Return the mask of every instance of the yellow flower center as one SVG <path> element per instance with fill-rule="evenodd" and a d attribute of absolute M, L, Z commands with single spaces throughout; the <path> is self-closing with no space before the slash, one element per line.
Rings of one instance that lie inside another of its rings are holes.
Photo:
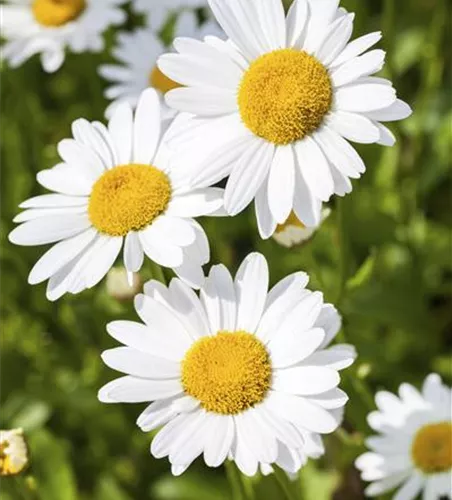
<path fill-rule="evenodd" d="M 212 337 L 205 337 L 197 341 L 186 354 L 182 364 L 182 383 L 186 393 L 200 401 L 201 405 L 205 410 L 219 414 L 232 415 L 240 413 L 262 401 L 270 387 L 271 383 L 272 369 L 269 355 L 265 347 L 257 337 L 244 331 L 230 332 L 222 331 Z"/>
<path fill-rule="evenodd" d="M 278 234 L 284 231 L 287 227 L 292 226 L 298 227 L 303 229 L 306 227 L 297 217 L 293 211 L 292 211 L 286 221 L 282 224 L 278 224 L 275 231 Z"/>
<path fill-rule="evenodd" d="M 171 90 L 181 87 L 182 85 L 174 81 L 167 76 L 159 69 L 157 65 L 156 65 L 151 72 L 149 78 L 149 82 L 152 87 L 158 90 L 162 93 L 165 94 Z"/>
<path fill-rule="evenodd" d="M 86 0 L 34 0 L 32 7 L 33 14 L 37 22 L 42 25 L 48 27 L 58 27 L 70 22 L 79 17 L 86 8 Z"/>
<path fill-rule="evenodd" d="M 239 110 L 243 122 L 254 134 L 272 143 L 279 145 L 285 145 L 301 139 L 316 130 L 321 124 L 324 117 L 330 110 L 332 99 L 332 85 L 326 68 L 314 57 L 303 51 L 292 49 L 279 49 L 261 56 L 252 63 L 243 78 L 239 88 L 238 99 Z"/>
<path fill-rule="evenodd" d="M 153 166 L 137 164 L 130 164 L 116 167 L 105 172 L 94 185 L 90 197 L 88 210 L 90 221 L 99 232 L 114 236 L 124 236 L 131 231 L 139 231 L 152 223 L 154 219 L 165 211 L 171 196 L 171 187 L 169 179 L 164 173 Z"/>
<path fill-rule="evenodd" d="M 452 423 L 448 422 L 442 422 L 442 423 L 427 425 L 421 428 L 417 433 L 414 440 L 411 451 L 413 461 L 417 468 L 426 474 L 433 474 L 447 471 L 452 468 Z"/>

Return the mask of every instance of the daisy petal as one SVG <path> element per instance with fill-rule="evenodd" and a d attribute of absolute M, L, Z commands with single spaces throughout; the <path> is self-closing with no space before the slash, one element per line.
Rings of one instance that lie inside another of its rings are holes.
<path fill-rule="evenodd" d="M 232 216 L 236 215 L 246 208 L 253 198 L 264 181 L 268 173 L 274 153 L 274 145 L 259 139 L 255 141 L 255 144 L 245 152 L 235 166 L 229 178 L 225 192 L 225 207 L 227 212 Z"/>
<path fill-rule="evenodd" d="M 144 91 L 141 95 L 136 109 L 133 127 L 133 153 L 132 155 L 134 163 L 147 165 L 151 163 L 155 155 L 160 138 L 161 117 L 160 104 L 159 98 L 155 90 L 150 88 Z"/>
<path fill-rule="evenodd" d="M 209 87 L 186 87 L 182 88 L 177 88 L 166 93 L 165 98 L 167 105 L 176 110 L 196 114 L 202 116 L 215 116 L 223 114 L 228 114 L 237 111 L 237 98 L 233 91 L 224 89 Z"/>
<path fill-rule="evenodd" d="M 340 88 L 336 90 L 335 99 L 335 105 L 338 110 L 353 112 L 367 112 L 387 108 L 396 101 L 396 94 L 395 89 L 390 86 L 370 83 L 358 83 Z"/>
<path fill-rule="evenodd" d="M 369 34 L 365 35 L 349 43 L 334 61 L 331 65 L 332 68 L 335 68 L 358 56 L 363 53 L 378 42 L 382 36 L 381 32 L 376 32 Z"/>
<path fill-rule="evenodd" d="M 295 177 L 294 156 L 292 146 L 277 147 L 275 154 L 270 170 L 268 182 L 268 200 L 269 208 L 276 222 L 281 224 L 286 221 L 293 207 L 293 196 L 295 185 Z"/>
<path fill-rule="evenodd" d="M 127 271 L 132 273 L 137 272 L 141 269 L 143 262 L 144 258 L 144 254 L 142 246 L 137 232 L 131 232 L 127 234 L 125 239 L 124 256 L 124 264 Z"/>
<path fill-rule="evenodd" d="M 252 333 L 255 332 L 263 312 L 268 289 L 269 275 L 267 262 L 261 254 L 255 253 L 251 253 L 242 263 L 235 277 L 235 284 L 237 301 L 238 305 L 236 329 Z"/>
<path fill-rule="evenodd" d="M 132 158 L 133 138 L 133 114 L 130 105 L 122 102 L 116 109 L 108 125 L 108 130 L 113 142 L 115 146 L 117 162 L 121 165 L 126 165 L 130 163 Z"/>
<path fill-rule="evenodd" d="M 381 136 L 377 126 L 374 125 L 371 120 L 359 114 L 340 111 L 332 113 L 327 120 L 327 126 L 336 131 L 340 135 L 351 141 L 359 143 L 370 144 L 377 142 Z"/>

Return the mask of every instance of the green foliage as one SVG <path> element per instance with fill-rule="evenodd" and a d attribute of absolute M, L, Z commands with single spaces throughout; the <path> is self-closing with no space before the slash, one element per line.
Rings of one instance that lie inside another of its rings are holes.
<path fill-rule="evenodd" d="M 251 209 L 236 218 L 203 220 L 212 244 L 212 263 L 223 262 L 233 270 L 252 248 L 264 253 L 270 262 L 273 283 L 299 268 L 310 272 L 312 288 L 322 290 L 328 300 L 338 305 L 345 319 L 341 339 L 356 345 L 360 359 L 344 375 L 343 384 L 350 397 L 343 430 L 327 440 L 327 457 L 305 468 L 293 486 L 304 500 L 325 500 L 332 498 L 351 500 L 362 498 L 362 486 L 350 466 L 363 448 L 363 436 L 369 432 L 364 417 L 373 406 L 372 393 L 378 389 L 395 390 L 403 380 L 419 385 L 429 371 L 438 371 L 449 385 L 452 381 L 452 346 L 451 177 L 452 115 L 450 96 L 452 43 L 448 0 L 419 0 L 410 2 L 346 0 L 343 6 L 356 12 L 356 35 L 382 28 L 388 60 L 386 74 L 393 79 L 400 96 L 414 107 L 414 117 L 393 127 L 399 143 L 392 149 L 374 146 L 358 148 L 369 169 L 348 197 L 331 203 L 333 213 L 312 241 L 297 249 L 286 250 L 271 241 L 260 241 Z M 224 470 L 209 470 L 199 461 L 179 479 L 171 477 L 167 460 L 154 460 L 149 453 L 150 435 L 143 434 L 134 424 L 142 405 L 103 405 L 96 400 L 97 389 L 116 375 L 102 364 L 99 353 L 115 344 L 105 331 L 107 321 L 135 317 L 131 302 L 118 302 L 106 293 L 105 283 L 76 297 L 65 297 L 54 305 L 45 299 L 45 286 L 28 286 L 27 274 L 43 250 L 38 248 L 15 248 L 6 240 L 19 202 L 41 192 L 35 181 L 36 173 L 57 163 L 56 143 L 70 134 L 70 124 L 75 118 L 101 119 L 106 103 L 102 96 L 103 83 L 97 75 L 97 65 L 109 59 L 108 51 L 100 55 L 69 55 L 63 68 L 55 76 L 43 73 L 35 57 L 16 70 L 2 69 L 1 222 L 1 337 L 2 361 L 1 428 L 23 427 L 29 438 L 31 466 L 20 478 L 2 480 L 1 495 L 4 500 L 145 500 L 233 500 Z M 283 496 L 272 476 L 251 481 L 256 500 L 274 500 Z M 153 273 L 148 267 L 141 278 L 148 279 Z"/>

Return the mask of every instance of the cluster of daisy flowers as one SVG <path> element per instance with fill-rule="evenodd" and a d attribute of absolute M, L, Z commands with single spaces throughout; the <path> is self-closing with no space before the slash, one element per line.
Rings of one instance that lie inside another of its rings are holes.
<path fill-rule="evenodd" d="M 72 125 L 72 137 L 57 144 L 61 163 L 38 174 L 37 182 L 50 192 L 24 201 L 9 240 L 23 246 L 51 245 L 30 271 L 29 284 L 47 283 L 47 298 L 53 301 L 94 287 L 105 277 L 121 254 L 125 269 L 108 279 L 121 288 L 118 299 L 127 297 L 141 287 L 137 274 L 148 259 L 177 275 L 167 286 L 152 279 L 134 299 L 140 322 L 118 321 L 109 324 L 106 331 L 123 346 L 103 352 L 102 359 L 109 367 L 124 374 L 100 389 L 99 400 L 106 403 L 150 403 L 136 422 L 145 433 L 159 429 L 152 442 L 151 453 L 157 458 L 168 457 L 174 475 L 182 474 L 200 455 L 211 468 L 232 459 L 244 474 L 269 473 L 276 466 L 295 475 L 308 459 L 324 455 L 322 436 L 333 432 L 341 425 L 348 396 L 340 387 L 340 371 L 352 365 L 357 355 L 354 346 L 333 342 L 343 323 L 334 305 L 325 303 L 321 292 L 308 290 L 308 275 L 299 271 L 271 287 L 266 257 L 254 252 L 245 258 L 234 277 L 224 265 L 213 265 L 206 277 L 204 266 L 210 262 L 209 241 L 197 218 L 236 216 L 254 201 L 258 233 L 290 248 L 309 239 L 331 212 L 324 204 L 334 195 L 343 196 L 352 191 L 352 182 L 365 172 L 365 164 L 350 142 L 392 146 L 396 138 L 383 123 L 409 117 L 412 109 L 398 97 L 390 81 L 373 75 L 384 66 L 385 52 L 372 48 L 382 37 L 378 31 L 351 41 L 354 15 L 339 7 L 339 0 L 294 0 L 286 16 L 281 0 L 208 0 L 212 16 L 201 25 L 193 9 L 207 7 L 207 2 L 196 0 L 134 0 L 132 8 L 145 16 L 147 26 L 119 34 L 112 52 L 114 63 L 100 66 L 98 73 L 110 83 L 105 92 L 108 124 L 78 119 Z M 401 486 L 394 499 L 411 500 L 423 489 L 426 500 L 449 494 L 452 465 L 451 393 L 435 374 L 428 377 L 421 393 L 408 384 L 400 387 L 400 397 L 381 391 L 375 396 L 379 411 L 369 415 L 369 425 L 381 435 L 367 439 L 370 450 L 355 461 L 364 480 L 372 482 L 365 492 L 371 497 Z M 7 40 L 2 53 L 12 67 L 39 52 L 45 71 L 54 72 L 62 65 L 67 48 L 74 52 L 102 50 L 104 31 L 125 21 L 124 0 L 10 0 L 2 8 L 2 27 Z M 25 467 L 26 449 L 20 431 L 1 431 L 0 454 L 1 474 L 16 474 Z M 171 15 L 175 15 L 173 52 L 161 42 L 157 34 Z M 216 185 L 227 177 L 225 190 Z"/>

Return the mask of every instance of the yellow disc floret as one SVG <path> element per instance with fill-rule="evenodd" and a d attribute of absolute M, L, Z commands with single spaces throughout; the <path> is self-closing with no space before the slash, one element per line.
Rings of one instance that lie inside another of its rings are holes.
<path fill-rule="evenodd" d="M 417 433 L 414 439 L 411 451 L 413 461 L 416 467 L 426 474 L 431 474 L 445 472 L 452 468 L 452 423 L 448 422 L 442 422 L 440 423 L 427 425 L 421 428 Z"/>
<path fill-rule="evenodd" d="M 280 49 L 261 56 L 252 63 L 243 78 L 239 88 L 238 99 L 238 104 L 241 117 L 245 125 L 256 135 L 278 145 L 285 145 L 301 139 L 316 130 L 321 124 L 325 115 L 330 111 L 332 99 L 332 85 L 326 68 L 314 57 L 303 51 L 292 49 Z"/>
<path fill-rule="evenodd" d="M 34 0 L 32 7 L 33 14 L 37 22 L 42 25 L 48 27 L 58 27 L 68 23 L 79 17 L 86 8 L 86 0 Z"/>
<path fill-rule="evenodd" d="M 182 85 L 174 81 L 167 76 L 156 66 L 155 66 L 151 72 L 149 78 L 149 82 L 152 87 L 156 89 L 165 94 L 171 90 L 181 87 Z"/>
<path fill-rule="evenodd" d="M 231 332 L 223 331 L 214 336 L 202 338 L 195 343 L 187 353 L 182 363 L 182 383 L 186 393 L 200 401 L 201 405 L 205 410 L 219 414 L 230 415 L 237 414 L 261 402 L 264 398 L 271 385 L 272 368 L 269 355 L 264 345 L 256 336 L 243 331 Z"/>
<path fill-rule="evenodd" d="M 278 234 L 282 232 L 289 227 L 294 226 L 303 229 L 307 227 L 301 222 L 293 211 L 292 211 L 289 216 L 283 224 L 278 224 L 275 231 Z"/>
<path fill-rule="evenodd" d="M 88 210 L 90 221 L 99 232 L 113 236 L 124 236 L 131 231 L 139 231 L 152 223 L 154 219 L 165 211 L 171 196 L 171 185 L 167 175 L 153 166 L 137 164 L 130 164 L 116 167 L 105 172 L 94 185 L 90 197 Z"/>

